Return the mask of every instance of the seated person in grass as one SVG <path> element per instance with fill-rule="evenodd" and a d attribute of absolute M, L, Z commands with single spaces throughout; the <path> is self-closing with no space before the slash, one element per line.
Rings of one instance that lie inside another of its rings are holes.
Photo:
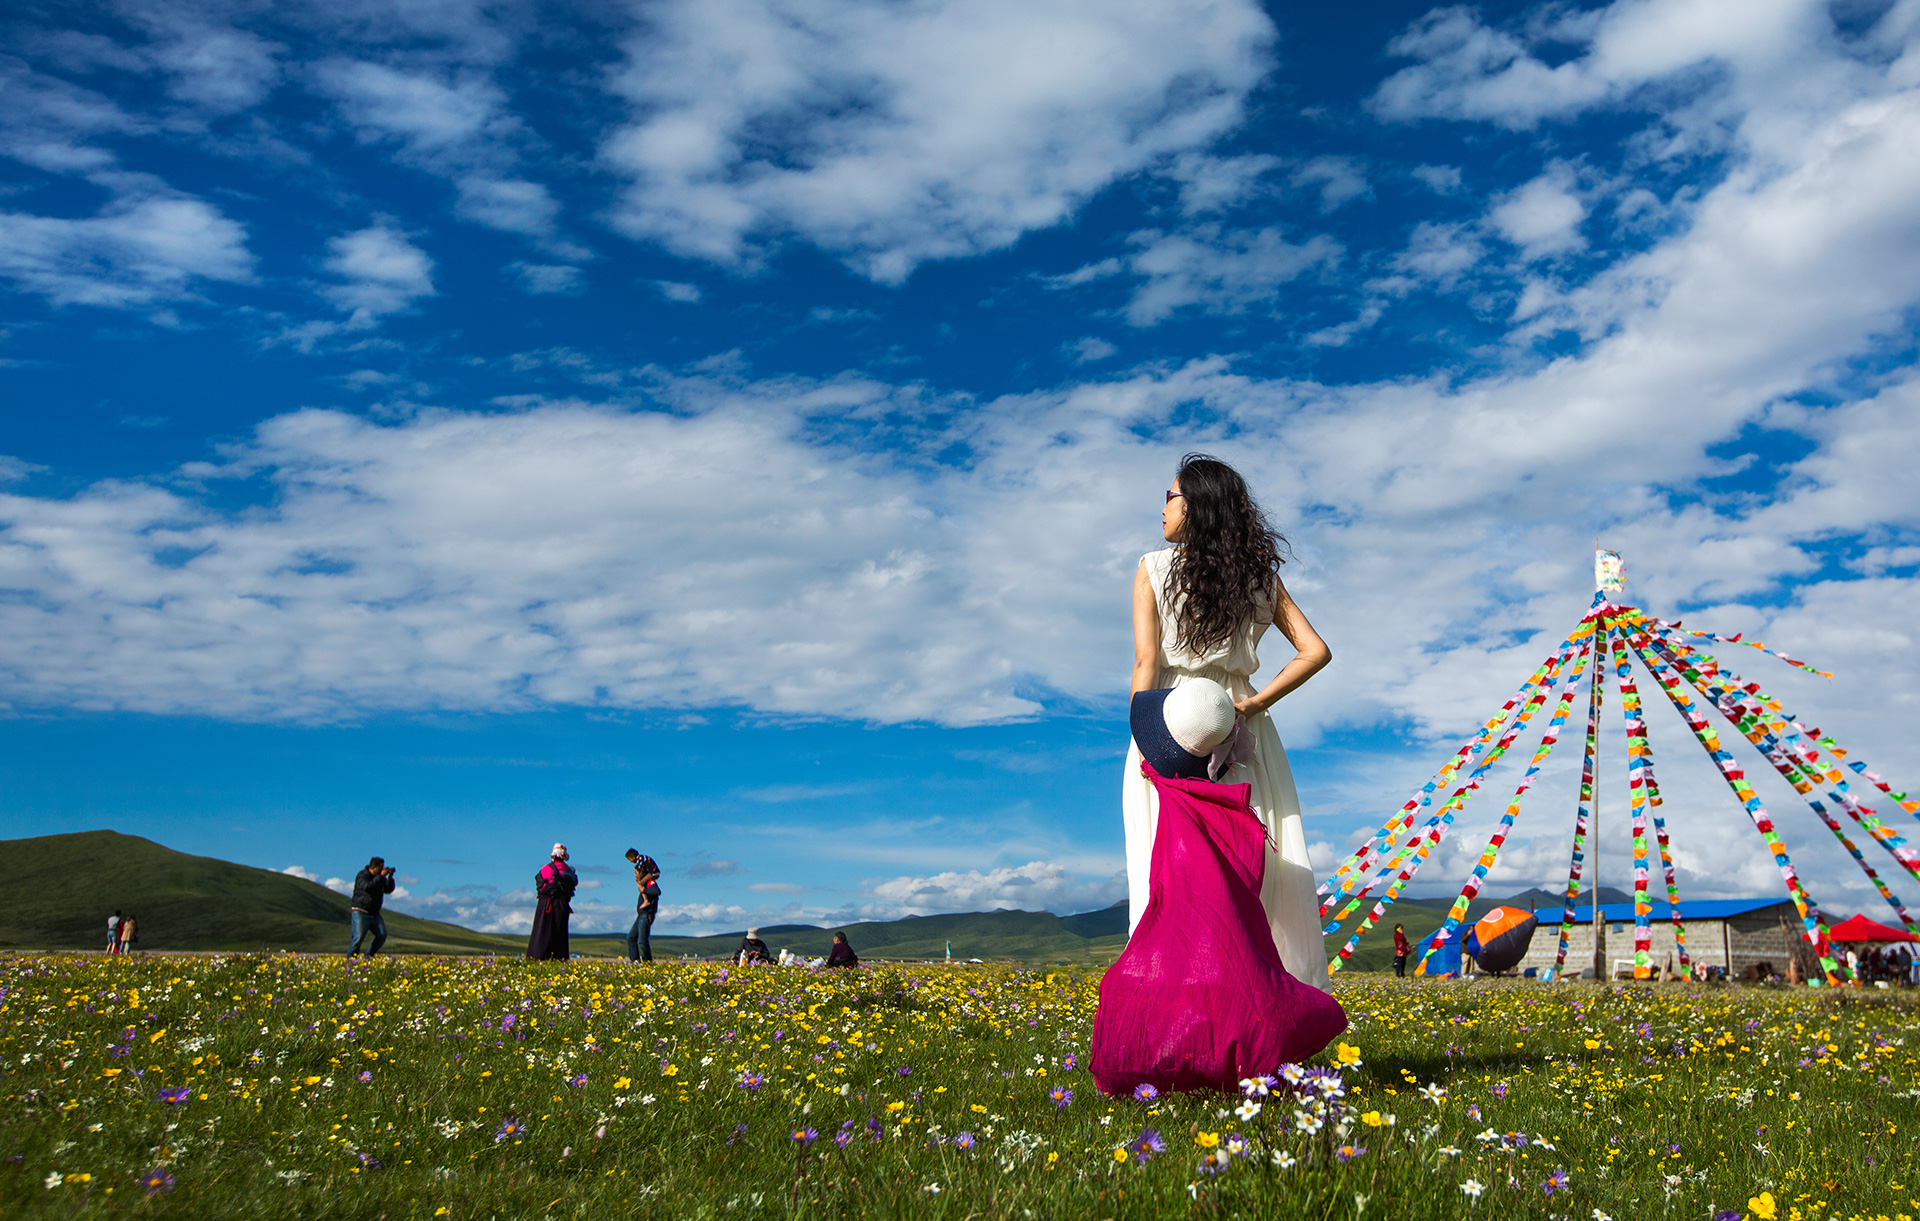
<path fill-rule="evenodd" d="M 852 950 L 844 932 L 834 932 L 833 943 L 825 964 L 829 967 L 857 967 L 859 960 Z"/>
<path fill-rule="evenodd" d="M 772 956 L 766 943 L 761 939 L 757 928 L 749 928 L 736 953 L 736 959 L 739 965 L 771 965 Z"/>

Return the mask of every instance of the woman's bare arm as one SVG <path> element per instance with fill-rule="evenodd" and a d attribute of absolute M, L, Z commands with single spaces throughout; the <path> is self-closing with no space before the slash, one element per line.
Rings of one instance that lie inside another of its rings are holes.
<path fill-rule="evenodd" d="M 1135 656 L 1132 673 L 1130 695 L 1154 688 L 1157 683 L 1160 657 L 1161 625 L 1157 603 L 1144 559 L 1137 568 L 1133 589 L 1133 627 Z"/>
<path fill-rule="evenodd" d="M 1290 597 L 1283 584 L 1276 579 L 1276 597 L 1273 623 L 1296 649 L 1296 654 L 1263 689 L 1248 698 L 1236 701 L 1236 709 L 1245 717 L 1266 710 L 1326 666 L 1332 659 L 1331 651 Z"/>

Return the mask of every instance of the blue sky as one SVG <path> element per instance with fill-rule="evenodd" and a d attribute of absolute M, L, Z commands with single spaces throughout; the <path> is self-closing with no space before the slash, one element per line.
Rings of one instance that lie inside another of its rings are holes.
<path fill-rule="evenodd" d="M 618 852 L 633 843 L 668 865 L 668 931 L 1002 906 L 1082 911 L 1124 895 L 1117 801 L 1133 562 L 1156 544 L 1160 495 L 1180 452 L 1203 447 L 1240 464 L 1296 548 L 1288 585 L 1337 652 L 1335 665 L 1279 708 L 1323 873 L 1501 700 L 1587 606 L 1594 539 L 1626 553 L 1635 601 L 1690 623 L 1758 635 L 1838 673 L 1829 683 L 1747 653 L 1739 665 L 1894 778 L 1915 785 L 1916 304 L 1920 299 L 1920 3 L 1687 0 L 1465 7 L 1088 2 L 171 3 L 12 6 L 0 66 L 0 731 L 11 835 L 115 826 L 183 849 L 336 879 L 379 850 L 409 879 L 399 906 L 498 930 L 526 927 L 529 878 L 558 838 L 592 871 L 583 925 L 623 923 Z M 1667 707 L 1650 709 L 1686 895 L 1772 894 L 1780 884 L 1760 843 Z M 1572 760 L 1555 757 L 1492 886 L 1564 879 Z M 1781 784 L 1763 789 L 1816 896 L 1849 911 L 1873 896 L 1825 831 Z M 1471 810 L 1418 891 L 1458 886 L 1501 802 Z"/>

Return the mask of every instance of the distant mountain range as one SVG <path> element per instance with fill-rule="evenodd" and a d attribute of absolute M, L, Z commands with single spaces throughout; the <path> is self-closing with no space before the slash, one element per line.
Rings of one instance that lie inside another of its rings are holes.
<path fill-rule="evenodd" d="M 106 916 L 118 908 L 138 915 L 141 950 L 278 950 L 345 952 L 349 899 L 318 884 L 274 871 L 177 852 L 146 839 L 106 830 L 0 841 L 0 947 L 92 950 L 104 942 Z M 1122 902 L 1101 910 L 1064 917 L 1045 912 L 997 911 L 924 916 L 837 926 L 862 958 L 931 959 L 996 959 L 1038 963 L 1109 964 L 1126 941 L 1127 905 Z M 514 955 L 524 951 L 524 937 L 482 933 L 389 910 L 387 952 Z M 1416 941 L 1441 924 L 1451 899 L 1401 899 L 1347 961 L 1349 971 L 1390 969 L 1392 924 L 1398 921 Z M 789 924 L 760 927 L 770 948 L 817 957 L 826 954 L 836 928 Z M 743 930 L 701 937 L 654 936 L 655 957 L 723 957 L 735 951 Z M 1498 904 L 1558 909 L 1565 897 L 1536 888 L 1510 898 L 1477 900 L 1467 911 L 1472 919 Z M 575 935 L 575 951 L 594 957 L 624 954 L 624 934 Z M 1628 893 L 1603 886 L 1602 903 L 1628 902 Z M 1327 939 L 1330 955 L 1344 945 L 1344 934 Z"/>

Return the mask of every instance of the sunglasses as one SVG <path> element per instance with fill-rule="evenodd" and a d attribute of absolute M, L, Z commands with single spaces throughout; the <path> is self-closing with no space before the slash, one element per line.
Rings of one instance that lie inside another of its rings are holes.
<path fill-rule="evenodd" d="M 1185 493 L 1169 490 L 1166 494 L 1166 503 L 1170 503 L 1174 498 L 1183 498 Z"/>

